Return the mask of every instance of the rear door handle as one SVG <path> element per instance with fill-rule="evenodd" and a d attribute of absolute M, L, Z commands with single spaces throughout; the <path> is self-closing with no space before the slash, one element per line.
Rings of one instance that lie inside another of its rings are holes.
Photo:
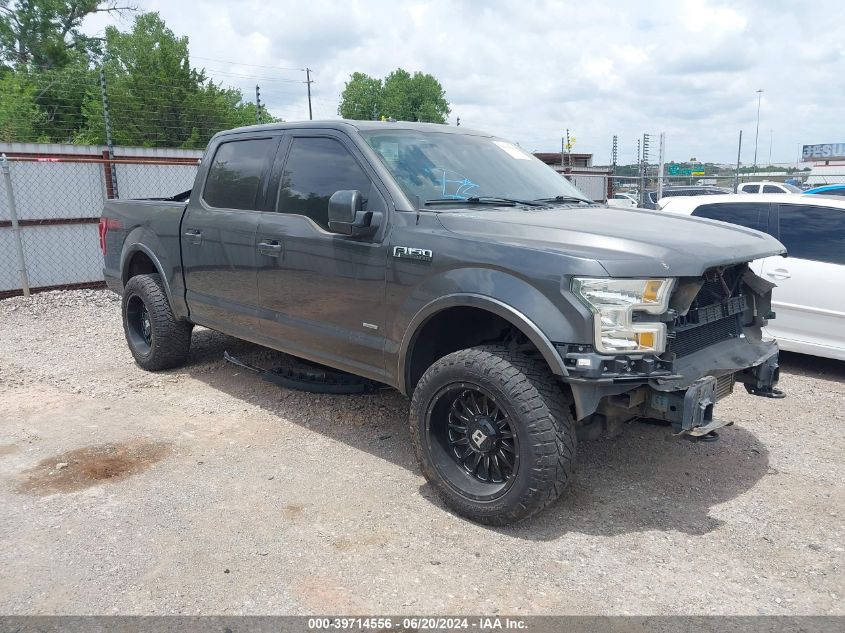
<path fill-rule="evenodd" d="M 202 232 L 198 230 L 194 229 L 188 229 L 184 231 L 184 235 L 188 242 L 192 244 L 202 244 Z"/>
<path fill-rule="evenodd" d="M 270 240 L 266 241 L 260 242 L 257 245 L 257 249 L 260 254 L 271 257 L 279 257 L 282 250 L 282 245 L 276 240 Z"/>
<path fill-rule="evenodd" d="M 781 268 L 776 268 L 766 272 L 766 275 L 774 279 L 783 280 L 791 278 L 791 274 L 787 269 Z"/>

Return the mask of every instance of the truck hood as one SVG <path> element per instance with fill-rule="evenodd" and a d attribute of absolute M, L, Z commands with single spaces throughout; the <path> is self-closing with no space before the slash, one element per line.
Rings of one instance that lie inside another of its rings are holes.
<path fill-rule="evenodd" d="M 501 207 L 475 208 L 468 210 L 452 210 L 438 214 L 438 218 L 445 229 L 454 233 L 480 238 L 485 238 L 514 246 L 561 253 L 571 257 L 595 260 L 613 277 L 666 276 L 698 276 L 711 267 L 744 262 L 785 252 L 784 246 L 770 235 L 736 225 L 705 219 L 640 209 L 625 210 L 592 206 L 555 206 L 536 209 L 520 209 Z"/>

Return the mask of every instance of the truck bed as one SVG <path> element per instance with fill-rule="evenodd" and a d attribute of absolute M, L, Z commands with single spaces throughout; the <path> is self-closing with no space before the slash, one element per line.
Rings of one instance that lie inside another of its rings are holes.
<path fill-rule="evenodd" d="M 108 200 L 104 207 L 101 229 L 102 242 L 104 246 L 104 276 L 108 287 L 120 292 L 123 286 L 122 271 L 126 254 L 137 244 L 143 244 L 148 255 L 158 260 L 165 275 L 170 277 L 181 270 L 180 241 L 180 230 L 182 218 L 187 205 L 185 201 L 170 199 L 140 199 L 136 200 Z"/>

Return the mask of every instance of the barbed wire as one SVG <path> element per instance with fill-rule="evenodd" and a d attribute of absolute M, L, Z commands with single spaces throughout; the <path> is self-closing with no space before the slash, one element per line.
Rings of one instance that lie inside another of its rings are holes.
<path fill-rule="evenodd" d="M 203 148 L 214 133 L 226 129 L 284 118 L 279 116 L 280 107 L 268 108 L 267 99 L 277 107 L 280 101 L 289 104 L 290 110 L 301 111 L 306 98 L 306 91 L 295 89 L 305 81 L 264 73 L 258 74 L 230 72 L 220 69 L 197 69 L 206 80 L 197 83 L 196 76 L 171 78 L 128 76 L 105 70 L 106 94 L 114 144 L 160 147 Z M 0 78 L 0 142 L 31 142 L 106 144 L 105 110 L 99 71 L 93 67 L 66 72 L 56 72 L 41 68 Z M 230 85 L 233 79 L 254 80 L 262 93 L 259 112 L 253 91 Z M 265 82 L 271 85 L 261 90 Z"/>

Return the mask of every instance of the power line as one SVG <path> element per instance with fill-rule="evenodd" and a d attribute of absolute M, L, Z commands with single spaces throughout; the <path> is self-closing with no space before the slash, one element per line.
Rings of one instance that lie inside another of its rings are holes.
<path fill-rule="evenodd" d="M 276 78 L 256 75 L 236 73 L 229 71 L 205 67 L 201 70 L 218 75 L 223 75 L 227 76 L 261 80 L 264 81 L 272 81 L 294 83 L 306 83 L 301 80 L 277 77 Z"/>
<path fill-rule="evenodd" d="M 284 70 L 301 72 L 305 72 L 306 68 L 297 68 L 251 64 L 242 62 L 204 57 L 190 54 L 190 57 L 197 59 L 231 64 L 234 65 L 246 66 L 279 70 Z"/>

